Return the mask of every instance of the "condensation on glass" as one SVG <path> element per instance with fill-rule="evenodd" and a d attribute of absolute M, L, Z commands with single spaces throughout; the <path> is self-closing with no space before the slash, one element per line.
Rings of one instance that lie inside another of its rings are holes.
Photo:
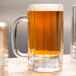
<path fill-rule="evenodd" d="M 72 8 L 72 45 L 71 52 L 71 56 L 72 60 L 76 60 L 76 5 L 73 5 Z"/>
<path fill-rule="evenodd" d="M 7 69 L 8 65 L 7 67 L 8 59 L 8 51 L 7 38 L 7 24 L 4 22 L 0 22 L 0 52 L 5 54 L 3 54 L 4 58 L 4 69 L 7 70 Z"/>

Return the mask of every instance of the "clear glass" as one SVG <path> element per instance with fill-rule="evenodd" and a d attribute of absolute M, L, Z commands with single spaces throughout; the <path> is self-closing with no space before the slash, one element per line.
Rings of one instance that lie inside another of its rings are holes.
<path fill-rule="evenodd" d="M 3 44 L 2 44 L 4 51 L 3 49 L 4 53 L 4 69 L 7 70 L 8 70 L 8 50 L 7 37 L 7 29 L 8 31 L 7 24 L 4 22 L 0 22 L 0 30 L 4 33 L 0 34 L 3 36 Z"/>
<path fill-rule="evenodd" d="M 71 52 L 71 56 L 72 60 L 76 61 L 76 5 L 73 5 L 72 10 L 72 43 Z"/>
<path fill-rule="evenodd" d="M 3 42 L 3 31 L 0 30 L 0 76 L 5 76 L 3 75 L 4 73 L 4 50 L 3 47 L 4 49 Z"/>
<path fill-rule="evenodd" d="M 28 35 L 29 33 L 28 38 L 28 52 L 29 64 L 28 62 L 29 67 L 28 68 L 35 71 L 42 72 L 51 72 L 58 71 L 62 69 L 62 61 L 63 45 L 63 5 L 61 4 L 33 4 L 29 6 L 28 15 L 29 16 L 23 16 L 18 18 L 14 23 L 12 30 L 12 46 L 14 54 L 18 57 L 27 57 L 27 56 L 19 52 L 19 50 L 17 44 L 17 39 L 16 41 L 17 35 L 17 27 L 20 21 L 25 21 L 27 22 L 28 20 Z"/>

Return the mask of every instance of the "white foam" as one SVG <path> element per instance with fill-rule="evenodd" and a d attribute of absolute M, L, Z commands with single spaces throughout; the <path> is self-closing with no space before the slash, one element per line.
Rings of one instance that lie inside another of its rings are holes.
<path fill-rule="evenodd" d="M 29 11 L 63 11 L 63 5 L 61 4 L 33 4 L 29 5 L 29 9 L 28 7 Z"/>

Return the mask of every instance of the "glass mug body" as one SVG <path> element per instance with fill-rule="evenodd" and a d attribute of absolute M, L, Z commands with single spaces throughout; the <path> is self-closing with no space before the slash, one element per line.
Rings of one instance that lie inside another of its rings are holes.
<path fill-rule="evenodd" d="M 28 15 L 28 30 L 29 34 L 28 36 L 29 56 L 28 55 L 29 59 L 29 69 L 40 72 L 51 72 L 58 71 L 62 69 L 62 59 L 63 43 L 63 5 L 61 4 L 32 4 L 29 6 Z M 17 27 L 16 27 L 20 21 L 24 19 L 25 20 L 27 21 L 27 15 L 25 19 L 25 17 L 21 17 L 16 20 L 13 27 L 12 32 L 12 44 L 13 52 L 14 52 L 16 56 L 20 57 L 22 56 L 23 58 L 24 54 L 21 54 L 18 49 L 17 47 L 16 40 L 16 33 Z"/>
<path fill-rule="evenodd" d="M 4 50 L 4 70 L 7 71 L 8 69 L 8 50 L 7 37 L 8 31 L 8 27 L 7 23 L 3 22 L 0 22 L 1 27 L 0 25 L 2 32 L 3 30 L 3 40 L 4 44 L 3 42 Z"/>
<path fill-rule="evenodd" d="M 72 10 L 72 38 L 71 51 L 71 57 L 72 61 L 76 61 L 76 19 L 75 21 L 76 17 L 76 5 L 73 5 Z"/>
<path fill-rule="evenodd" d="M 5 49 L 7 49 L 7 36 L 6 38 L 7 32 L 6 33 L 7 26 L 5 22 L 0 22 L 0 76 L 4 76 L 5 64 L 5 52 L 6 54 Z"/>

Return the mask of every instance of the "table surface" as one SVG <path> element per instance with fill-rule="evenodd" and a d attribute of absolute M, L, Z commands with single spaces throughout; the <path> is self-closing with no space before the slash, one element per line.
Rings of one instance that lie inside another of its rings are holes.
<path fill-rule="evenodd" d="M 76 62 L 72 61 L 71 62 L 71 58 L 70 55 L 65 55 L 64 54 L 63 59 L 62 71 L 55 72 L 47 73 L 42 73 L 29 70 L 28 69 L 27 65 L 28 63 L 27 59 L 26 59 L 12 58 L 8 59 L 8 64 L 9 62 L 8 67 L 8 73 L 6 70 L 5 75 L 6 76 L 76 76 Z"/>

